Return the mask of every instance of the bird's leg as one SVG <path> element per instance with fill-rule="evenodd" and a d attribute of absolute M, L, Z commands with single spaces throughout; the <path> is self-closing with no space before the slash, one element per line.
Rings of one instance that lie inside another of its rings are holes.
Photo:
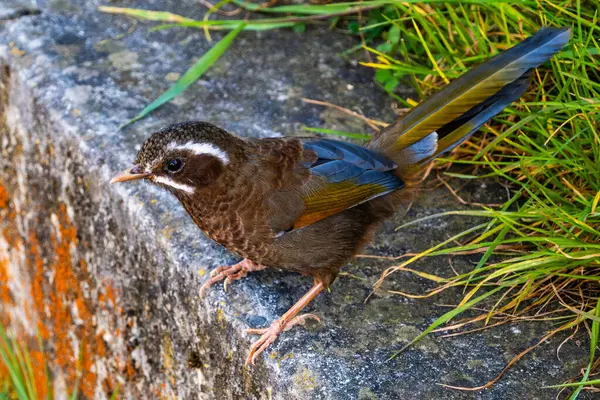
<path fill-rule="evenodd" d="M 315 280 L 314 286 L 296 303 L 283 315 L 272 323 L 270 327 L 262 329 L 246 329 L 247 333 L 262 335 L 259 339 L 252 344 L 250 351 L 245 363 L 247 365 L 254 363 L 259 354 L 265 350 L 275 341 L 279 334 L 290 329 L 296 325 L 303 325 L 307 319 L 321 320 L 314 314 L 305 314 L 298 316 L 299 312 L 307 305 L 326 287 L 323 282 Z"/>
<path fill-rule="evenodd" d="M 200 287 L 200 297 L 203 297 L 207 290 L 214 284 L 224 279 L 224 289 L 226 290 L 228 285 L 234 280 L 240 279 L 246 276 L 248 272 L 257 271 L 267 268 L 266 266 L 257 264 L 247 258 L 238 263 L 230 266 L 220 266 L 211 271 L 210 278 Z"/>

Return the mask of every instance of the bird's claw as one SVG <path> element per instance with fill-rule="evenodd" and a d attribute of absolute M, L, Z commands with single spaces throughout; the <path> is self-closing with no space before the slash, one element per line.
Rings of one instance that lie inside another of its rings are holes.
<path fill-rule="evenodd" d="M 240 271 L 231 275 L 227 276 L 224 281 L 223 284 L 224 291 L 227 291 L 228 285 L 235 280 L 238 280 L 243 278 L 247 276 L 248 275 L 248 271 L 246 268 L 242 267 Z"/>
<path fill-rule="evenodd" d="M 200 297 L 203 298 L 208 289 L 214 284 L 235 274 L 243 268 L 242 263 L 241 262 L 234 265 L 228 266 L 220 266 L 211 271 L 209 279 L 201 286 L 200 291 Z"/>
<path fill-rule="evenodd" d="M 262 336 L 251 345 L 250 351 L 245 363 L 246 366 L 255 364 L 256 358 L 272 344 L 282 332 L 288 331 L 288 330 L 297 325 L 304 325 L 308 319 L 313 319 L 320 323 L 320 318 L 314 314 L 305 314 L 292 318 L 290 321 L 284 322 L 279 319 L 275 321 L 267 328 L 250 328 L 245 330 L 246 333 L 260 335 Z"/>
<path fill-rule="evenodd" d="M 230 266 L 221 266 L 217 267 L 210 272 L 209 279 L 200 287 L 200 297 L 202 298 L 209 288 L 214 284 L 224 279 L 223 287 L 226 292 L 228 286 L 232 281 L 240 279 L 246 276 L 251 271 L 258 271 L 264 269 L 264 266 L 256 264 L 248 259 L 245 259 L 238 263 Z"/>

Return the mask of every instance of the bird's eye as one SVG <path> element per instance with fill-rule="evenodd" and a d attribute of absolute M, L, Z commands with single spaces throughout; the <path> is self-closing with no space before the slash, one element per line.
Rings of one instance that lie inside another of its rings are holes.
<path fill-rule="evenodd" d="M 168 162 L 165 167 L 167 172 L 172 173 L 176 173 L 182 170 L 184 165 L 184 163 L 182 159 L 178 158 L 177 159 L 173 159 Z"/>

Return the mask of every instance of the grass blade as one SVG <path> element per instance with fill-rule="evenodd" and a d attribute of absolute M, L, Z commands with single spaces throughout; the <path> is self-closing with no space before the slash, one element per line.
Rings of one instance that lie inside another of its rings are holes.
<path fill-rule="evenodd" d="M 27 395 L 26 382 L 19 364 L 19 362 L 15 354 L 16 349 L 14 346 L 14 341 L 10 340 L 3 327 L 0 323 L 0 359 L 7 369 L 10 377 L 10 380 L 20 400 L 28 400 L 29 396 Z"/>
<path fill-rule="evenodd" d="M 247 23 L 243 30 L 248 31 L 263 31 L 276 29 L 293 27 L 299 23 L 293 22 L 277 22 L 274 18 L 272 21 L 268 20 L 256 20 L 247 22 L 242 20 L 219 20 L 197 21 L 192 21 L 159 25 L 148 30 L 152 32 L 172 28 L 190 28 L 216 30 L 234 30 L 242 23 Z"/>
<path fill-rule="evenodd" d="M 590 346 L 590 361 L 580 382 L 581 386 L 577 387 L 577 389 L 573 392 L 569 398 L 569 400 L 576 400 L 583 387 L 584 384 L 589 384 L 588 379 L 594 363 L 596 349 L 598 344 L 599 329 L 600 325 L 597 320 L 593 320 L 592 323 L 591 335 Z M 600 300 L 599 298 L 595 311 L 595 316 L 600 318 Z"/>
<path fill-rule="evenodd" d="M 112 394 L 109 400 L 116 400 L 118 397 L 119 392 L 121 387 L 120 383 L 116 388 L 114 392 Z"/>
<path fill-rule="evenodd" d="M 288 13 L 308 15 L 313 15 L 326 14 L 346 11 L 347 10 L 354 6 L 354 4 L 335 3 L 322 5 L 312 4 L 299 4 L 287 5 L 272 7 L 265 7 L 261 5 L 241 0 L 232 0 L 232 3 L 249 11 L 265 13 Z"/>
<path fill-rule="evenodd" d="M 107 13 L 125 15 L 131 17 L 137 18 L 142 20 L 157 21 L 178 23 L 181 22 L 191 22 L 195 20 L 168 12 L 160 11 L 153 11 L 140 9 L 103 6 L 98 6 L 99 11 Z"/>
<path fill-rule="evenodd" d="M 184 91 L 187 87 L 193 83 L 198 79 L 218 60 L 231 44 L 238 34 L 243 30 L 246 25 L 245 23 L 240 23 L 237 28 L 226 35 L 223 39 L 218 42 L 195 63 L 178 81 L 160 96 L 141 111 L 138 115 L 121 126 L 119 130 L 130 124 L 141 119 L 159 107 L 168 102 Z"/>

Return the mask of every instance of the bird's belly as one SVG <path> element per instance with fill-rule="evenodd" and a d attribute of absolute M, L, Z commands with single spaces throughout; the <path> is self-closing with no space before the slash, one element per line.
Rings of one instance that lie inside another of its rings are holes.
<path fill-rule="evenodd" d="M 342 212 L 295 231 L 289 232 L 274 240 L 272 247 L 279 263 L 279 268 L 317 277 L 331 277 L 331 281 L 335 278 L 340 268 L 356 255 L 370 240 L 375 229 L 378 225 L 379 220 L 374 219 L 366 207 L 359 206 Z"/>

